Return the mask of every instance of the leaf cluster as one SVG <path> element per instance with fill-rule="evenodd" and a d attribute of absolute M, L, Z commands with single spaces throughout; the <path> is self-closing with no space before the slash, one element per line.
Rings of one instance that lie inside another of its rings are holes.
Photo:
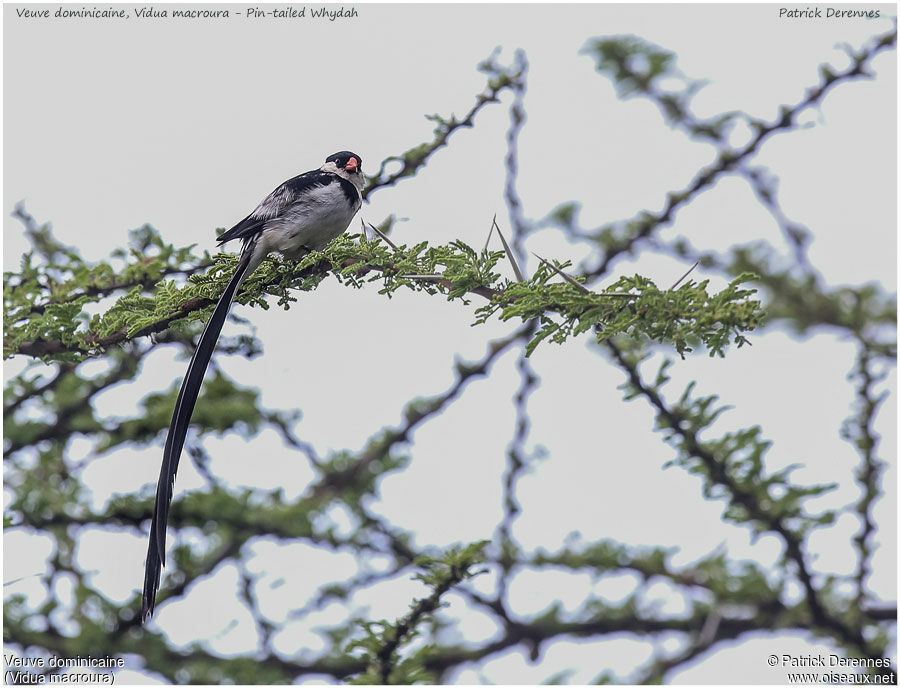
<path fill-rule="evenodd" d="M 723 142 L 737 113 L 727 112 L 706 120 L 698 120 L 691 112 L 690 104 L 694 95 L 703 86 L 703 82 L 686 79 L 676 67 L 676 58 L 675 54 L 636 36 L 598 37 L 589 41 L 581 51 L 594 57 L 597 72 L 608 76 L 614 82 L 618 95 L 623 99 L 639 96 L 648 97 L 656 103 L 668 123 L 685 127 L 693 137 L 714 142 Z"/>
<path fill-rule="evenodd" d="M 165 311 L 177 297 L 177 289 L 163 278 L 174 274 L 190 275 L 210 265 L 209 253 L 195 254 L 192 246 L 178 248 L 165 242 L 153 228 L 147 225 L 131 232 L 128 249 L 116 249 L 109 259 L 93 263 L 86 260 L 74 249 L 61 249 L 48 224 L 40 228 L 41 242 L 31 239 L 35 249 L 23 255 L 19 272 L 4 272 L 4 359 L 19 352 L 25 342 L 48 342 L 53 344 L 43 355 L 59 360 L 75 362 L 92 353 L 98 353 L 104 349 L 97 342 L 120 327 L 131 337 L 149 322 L 150 313 Z M 120 292 L 126 292 L 110 308 L 106 316 L 89 316 L 90 307 Z M 146 297 L 158 287 L 154 298 Z"/>
<path fill-rule="evenodd" d="M 748 272 L 738 276 L 723 290 L 714 294 L 708 293 L 708 282 L 687 282 L 677 289 L 661 290 L 651 280 L 641 276 L 622 277 L 601 293 L 579 290 L 568 284 L 548 282 L 555 275 L 546 265 L 542 265 L 528 283 L 512 283 L 488 305 L 479 309 L 480 323 L 498 311 L 501 320 L 538 318 L 541 326 L 526 349 L 529 356 L 544 338 L 559 344 L 593 328 L 600 343 L 623 333 L 637 339 L 672 345 L 681 357 L 698 345 L 706 347 L 711 355 L 724 356 L 724 347 L 733 342 L 739 347 L 749 343 L 744 334 L 756 328 L 764 317 L 761 302 L 752 298 L 756 290 L 741 287 L 756 277 Z"/>
<path fill-rule="evenodd" d="M 708 294 L 708 283 L 687 283 L 676 290 L 661 291 L 652 281 L 639 275 L 621 278 L 602 294 L 582 292 L 570 285 L 549 282 L 555 273 L 542 265 L 528 282 L 508 282 L 496 270 L 504 252 L 477 251 L 458 240 L 444 246 L 431 246 L 426 242 L 392 248 L 379 241 L 355 241 L 356 235 L 343 235 L 321 252 L 313 252 L 294 264 L 270 256 L 247 281 L 237 301 L 268 308 L 267 297 L 274 296 L 285 310 L 298 298 L 295 293 L 314 290 L 331 271 L 340 282 L 359 288 L 368 282 L 380 282 L 379 293 L 389 296 L 403 287 L 469 303 L 468 296 L 474 293 L 490 301 L 476 311 L 475 325 L 498 313 L 501 320 L 539 318 L 541 326 L 527 348 L 529 356 L 544 338 L 559 343 L 593 328 L 601 341 L 622 333 L 672 345 L 681 356 L 700 343 L 713 355 L 724 355 L 724 347 L 732 342 L 740 346 L 747 342 L 745 333 L 754 329 L 762 318 L 762 308 L 753 290 L 740 287 L 754 276 L 743 273 L 717 294 Z M 216 255 L 206 273 L 191 274 L 185 284 L 163 278 L 151 285 L 151 279 L 181 266 L 190 249 L 177 249 L 163 242 L 155 231 L 145 227 L 144 239 L 160 251 L 148 260 L 133 248 L 130 262 L 117 274 L 107 262 L 89 268 L 82 260 L 78 268 L 69 268 L 69 280 L 78 286 L 66 286 L 65 293 L 80 292 L 79 296 L 60 303 L 46 284 L 50 267 L 38 268 L 26 261 L 20 274 L 7 274 L 5 287 L 10 294 L 5 315 L 7 319 L 4 354 L 29 353 L 59 360 L 76 360 L 103 352 L 107 347 L 173 327 L 179 332 L 193 321 L 202 320 L 229 279 L 237 259 L 229 254 Z M 85 305 L 108 297 L 117 285 L 133 285 L 104 311 L 88 318 Z M 85 280 L 104 273 L 104 289 L 89 293 Z M 41 307 L 26 309 L 23 303 L 34 298 Z"/>
<path fill-rule="evenodd" d="M 419 635 L 419 628 L 442 604 L 441 599 L 451 588 L 484 571 L 475 567 L 485 559 L 484 550 L 489 541 L 480 541 L 464 546 L 453 547 L 439 557 L 425 556 L 419 558 L 414 562 L 423 570 L 414 576 L 431 590 L 431 595 L 412 602 L 410 613 L 395 622 L 384 620 L 375 622 L 361 621 L 364 637 L 349 642 L 347 652 L 362 650 L 362 657 L 367 663 L 367 669 L 350 682 L 356 684 L 392 684 L 407 685 L 422 681 L 433 681 L 434 677 L 423 667 L 434 648 L 429 645 L 421 646 L 401 659 L 399 652 L 401 647 L 408 644 Z"/>
<path fill-rule="evenodd" d="M 667 405 L 662 401 L 661 391 L 669 380 L 667 372 L 673 362 L 669 358 L 659 367 L 654 383 L 636 383 L 633 378 L 623 385 L 627 401 L 640 396 L 648 397 L 656 407 L 656 428 L 662 433 L 664 440 L 676 449 L 677 455 L 666 466 L 679 466 L 701 478 L 704 497 L 711 499 L 721 499 L 727 503 L 722 519 L 733 523 L 749 525 L 755 536 L 771 531 L 790 531 L 792 539 L 804 538 L 811 529 L 832 524 L 836 515 L 831 509 L 815 514 L 805 510 L 805 502 L 837 488 L 835 483 L 800 486 L 790 479 L 791 473 L 799 467 L 797 463 L 775 471 L 767 470 L 765 456 L 772 444 L 763 438 L 761 428 L 756 426 L 723 433 L 715 439 L 703 439 L 728 407 L 717 404 L 717 395 L 694 396 L 695 383 L 690 383 L 675 403 Z"/>

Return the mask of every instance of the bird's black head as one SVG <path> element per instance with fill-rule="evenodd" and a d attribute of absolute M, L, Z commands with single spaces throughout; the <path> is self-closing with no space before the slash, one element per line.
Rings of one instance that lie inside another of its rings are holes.
<path fill-rule="evenodd" d="M 354 153 L 347 151 L 341 151 L 326 158 L 326 163 L 332 162 L 339 170 L 343 170 L 349 173 L 361 173 L 362 161 L 360 156 Z"/>

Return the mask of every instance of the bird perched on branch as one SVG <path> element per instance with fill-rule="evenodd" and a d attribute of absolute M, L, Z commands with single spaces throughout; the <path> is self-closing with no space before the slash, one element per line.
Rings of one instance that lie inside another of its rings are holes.
<path fill-rule="evenodd" d="M 243 280 L 255 270 L 269 253 L 278 252 L 288 259 L 298 259 L 312 251 L 321 249 L 346 230 L 361 205 L 364 180 L 361 157 L 345 150 L 328 157 L 321 167 L 289 179 L 274 190 L 246 217 L 218 238 L 219 244 L 240 238 L 243 244 L 236 270 L 218 301 L 200 338 L 178 395 L 165 446 L 151 525 L 143 591 L 142 622 L 153 614 L 165 553 L 167 519 L 173 492 L 175 476 L 190 420 L 206 369 L 231 305 Z"/>

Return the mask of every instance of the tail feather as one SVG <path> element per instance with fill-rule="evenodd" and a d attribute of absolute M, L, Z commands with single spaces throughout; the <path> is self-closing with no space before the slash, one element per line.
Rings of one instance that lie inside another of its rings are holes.
<path fill-rule="evenodd" d="M 256 242 L 251 240 L 245 243 L 239 262 L 234 274 L 220 297 L 200 338 L 184 379 L 177 399 L 165 446 L 162 464 L 158 483 L 146 562 L 142 607 L 142 621 L 148 620 L 153 613 L 161 576 L 161 569 L 165 564 L 165 552 L 167 521 L 174 488 L 174 481 L 190 420 L 206 370 L 234 298 L 240 285 L 261 260 L 256 250 Z"/>

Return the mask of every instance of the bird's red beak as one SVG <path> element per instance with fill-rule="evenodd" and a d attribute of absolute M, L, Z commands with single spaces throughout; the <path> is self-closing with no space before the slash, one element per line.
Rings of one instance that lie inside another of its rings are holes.
<path fill-rule="evenodd" d="M 358 167 L 358 160 L 354 157 L 350 157 L 345 166 L 345 170 L 349 172 L 355 172 Z"/>

